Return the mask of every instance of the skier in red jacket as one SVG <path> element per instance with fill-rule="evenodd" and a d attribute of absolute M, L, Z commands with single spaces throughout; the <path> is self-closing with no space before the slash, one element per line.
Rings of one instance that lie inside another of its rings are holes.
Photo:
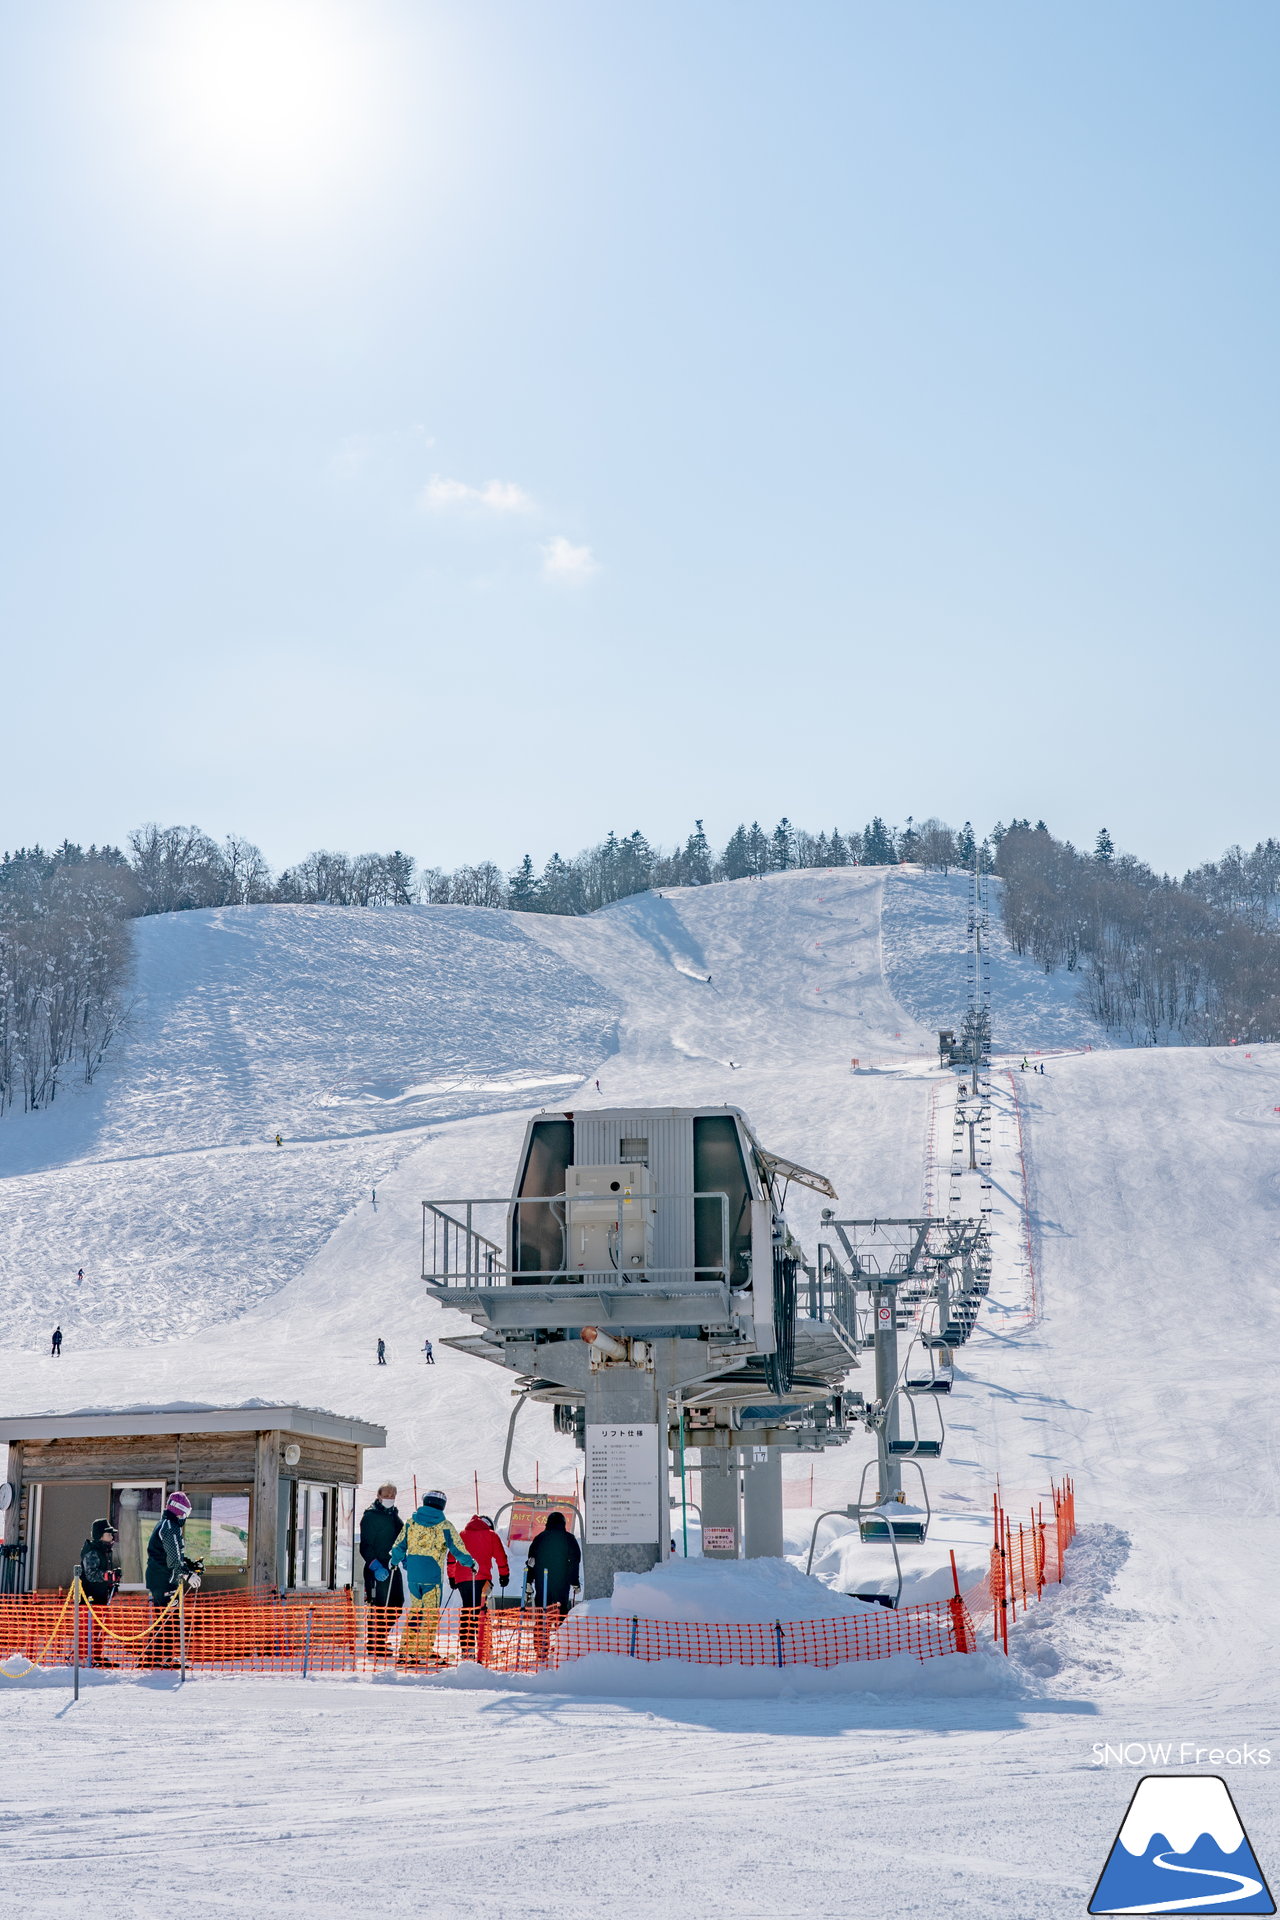
<path fill-rule="evenodd" d="M 485 1661 L 487 1649 L 486 1604 L 496 1566 L 499 1585 L 504 1591 L 509 1581 L 509 1565 L 505 1549 L 490 1517 L 476 1514 L 462 1530 L 462 1543 L 476 1563 L 474 1570 L 468 1570 L 450 1555 L 447 1568 L 450 1586 L 458 1592 L 462 1608 L 459 1631 L 460 1658 Z"/>

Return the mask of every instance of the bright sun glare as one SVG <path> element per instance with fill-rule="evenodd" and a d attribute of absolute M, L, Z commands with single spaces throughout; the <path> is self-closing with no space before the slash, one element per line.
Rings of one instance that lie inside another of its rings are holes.
<path fill-rule="evenodd" d="M 354 168 L 377 123 L 374 63 L 368 37 L 353 31 L 360 17 L 355 9 L 307 0 L 194 0 L 193 5 L 169 6 L 152 14 L 145 59 L 153 120 L 161 130 L 168 159 L 236 192 L 292 201 L 326 189 Z"/>

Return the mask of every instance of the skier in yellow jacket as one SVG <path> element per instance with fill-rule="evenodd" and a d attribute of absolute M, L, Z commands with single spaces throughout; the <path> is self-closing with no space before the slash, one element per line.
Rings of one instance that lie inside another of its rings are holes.
<path fill-rule="evenodd" d="M 446 1494 L 434 1489 L 424 1494 L 422 1502 L 404 1525 L 391 1550 L 391 1567 L 403 1566 L 411 1598 L 410 1612 L 401 1635 L 400 1661 L 407 1664 L 431 1664 L 447 1561 L 450 1557 L 475 1571 L 477 1565 L 452 1522 L 445 1515 Z"/>

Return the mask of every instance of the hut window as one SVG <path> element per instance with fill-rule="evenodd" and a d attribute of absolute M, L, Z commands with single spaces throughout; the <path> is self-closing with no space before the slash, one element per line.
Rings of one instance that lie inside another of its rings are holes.
<path fill-rule="evenodd" d="M 112 1489 L 110 1517 L 117 1537 L 116 1554 L 121 1570 L 121 1588 L 140 1588 L 144 1587 L 147 1546 L 151 1531 L 160 1519 L 164 1502 L 165 1487 L 158 1483 L 116 1484 Z"/>
<path fill-rule="evenodd" d="M 212 1490 L 188 1488 L 193 1510 L 185 1528 L 186 1551 L 189 1557 L 204 1560 L 206 1575 L 244 1574 L 248 1566 L 250 1499 L 248 1490 Z"/>

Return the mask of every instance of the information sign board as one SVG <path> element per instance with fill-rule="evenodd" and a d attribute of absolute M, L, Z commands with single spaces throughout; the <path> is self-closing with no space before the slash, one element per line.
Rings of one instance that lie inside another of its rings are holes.
<path fill-rule="evenodd" d="M 656 1543 L 659 1538 L 659 1484 L 660 1476 L 659 1425 L 655 1422 L 623 1422 L 615 1424 L 587 1424 L 585 1434 L 586 1468 L 586 1539 L 589 1544 L 623 1544 Z"/>

